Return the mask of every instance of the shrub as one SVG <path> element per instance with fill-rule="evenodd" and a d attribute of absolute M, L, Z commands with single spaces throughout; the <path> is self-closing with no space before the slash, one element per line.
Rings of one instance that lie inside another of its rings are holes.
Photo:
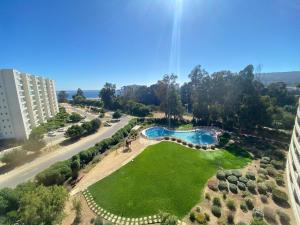
<path fill-rule="evenodd" d="M 287 203 L 288 199 L 288 197 L 286 193 L 278 189 L 273 189 L 272 194 L 272 198 L 274 201 L 275 202 L 280 205 L 285 204 Z"/>
<path fill-rule="evenodd" d="M 192 147 L 193 149 L 194 145 L 190 143 L 188 145 L 191 149 Z"/>
<path fill-rule="evenodd" d="M 214 191 L 218 191 L 218 185 L 216 180 L 209 180 L 208 183 L 209 190 L 210 189 Z"/>
<path fill-rule="evenodd" d="M 243 198 L 250 197 L 253 195 L 248 191 L 242 191 L 241 195 Z"/>
<path fill-rule="evenodd" d="M 171 138 L 172 141 L 176 141 L 176 138 L 174 137 Z"/>
<path fill-rule="evenodd" d="M 270 164 L 261 163 L 260 164 L 260 168 L 265 168 Z"/>
<path fill-rule="evenodd" d="M 218 187 L 220 191 L 226 190 L 227 191 L 228 190 L 228 186 L 226 181 L 220 181 Z"/>
<path fill-rule="evenodd" d="M 276 218 L 276 214 L 275 214 L 273 209 L 269 207 L 264 207 L 263 211 L 264 215 L 264 217 L 268 223 L 272 224 L 276 224 L 277 223 Z"/>
<path fill-rule="evenodd" d="M 259 162 L 267 164 L 270 162 L 270 158 L 268 157 L 262 157 L 261 161 Z"/>
<path fill-rule="evenodd" d="M 254 172 L 248 171 L 246 174 L 246 178 L 250 179 L 251 180 L 255 180 L 256 179 L 255 174 Z"/>
<path fill-rule="evenodd" d="M 227 198 L 227 193 L 225 192 L 223 192 L 222 196 L 223 200 L 226 200 Z"/>
<path fill-rule="evenodd" d="M 197 148 L 195 149 L 200 149 L 202 147 L 199 145 L 194 146 Z"/>
<path fill-rule="evenodd" d="M 227 200 L 226 204 L 227 208 L 231 210 L 231 211 L 235 211 L 236 209 L 236 205 L 234 201 L 235 200 L 228 199 L 230 200 Z"/>
<path fill-rule="evenodd" d="M 170 137 L 166 136 L 165 138 L 164 136 L 164 140 L 170 140 Z"/>
<path fill-rule="evenodd" d="M 249 198 L 247 198 L 246 197 L 245 202 L 247 206 L 248 211 L 249 210 L 252 210 L 254 207 L 253 201 Z"/>
<path fill-rule="evenodd" d="M 268 192 L 272 192 L 276 187 L 276 185 L 274 181 L 265 181 L 265 184 L 268 189 Z"/>
<path fill-rule="evenodd" d="M 204 214 L 202 213 L 200 213 L 196 215 L 196 221 L 200 224 L 205 224 L 206 222 L 206 218 Z"/>
<path fill-rule="evenodd" d="M 268 171 L 266 169 L 260 168 L 258 171 L 259 174 L 267 175 L 268 173 Z"/>
<path fill-rule="evenodd" d="M 180 143 L 183 141 L 180 139 L 176 139 L 177 142 Z"/>
<path fill-rule="evenodd" d="M 239 189 L 244 191 L 246 189 L 246 185 L 244 183 L 240 182 L 238 182 L 237 185 Z"/>
<path fill-rule="evenodd" d="M 205 213 L 204 213 L 206 221 L 210 221 L 210 217 L 209 214 Z"/>
<path fill-rule="evenodd" d="M 218 170 L 216 177 L 220 180 L 225 180 L 226 178 L 225 172 L 221 170 L 219 172 Z"/>
<path fill-rule="evenodd" d="M 273 160 L 272 159 L 271 163 L 274 167 L 276 169 L 284 169 L 285 165 L 283 161 Z"/>
<path fill-rule="evenodd" d="M 249 181 L 248 178 L 244 177 L 239 177 L 239 181 L 244 183 L 245 184 Z"/>
<path fill-rule="evenodd" d="M 194 212 L 190 212 L 189 217 L 189 218 L 193 223 L 195 221 L 196 217 L 195 218 L 195 213 Z"/>
<path fill-rule="evenodd" d="M 203 151 L 204 150 L 207 150 L 207 146 L 202 146 Z"/>
<path fill-rule="evenodd" d="M 237 184 L 238 178 L 236 176 L 232 175 L 231 175 L 227 177 L 228 182 L 230 183 Z"/>
<path fill-rule="evenodd" d="M 290 225 L 290 219 L 289 215 L 284 212 L 280 210 L 277 210 L 277 214 L 279 217 L 279 219 L 282 225 Z"/>
<path fill-rule="evenodd" d="M 187 145 L 187 142 L 183 141 L 182 142 L 183 145 Z"/>
<path fill-rule="evenodd" d="M 258 183 L 257 185 L 257 189 L 260 194 L 266 194 L 268 189 L 266 185 L 264 184 L 266 183 Z"/>
<path fill-rule="evenodd" d="M 264 216 L 264 214 L 262 210 L 257 208 L 256 207 L 253 211 L 252 216 L 254 219 L 255 220 L 263 220 Z"/>
<path fill-rule="evenodd" d="M 226 176 L 227 177 L 231 175 L 232 175 L 232 171 L 230 170 L 225 170 L 224 172 Z"/>
<path fill-rule="evenodd" d="M 265 203 L 269 202 L 268 201 L 268 197 L 265 195 L 261 195 L 260 197 L 262 202 Z"/>
<path fill-rule="evenodd" d="M 284 182 L 285 184 L 284 179 L 282 174 L 278 174 L 275 178 L 276 183 L 280 186 L 284 186 Z"/>
<path fill-rule="evenodd" d="M 117 119 L 121 117 L 122 115 L 122 113 L 118 110 L 114 112 L 112 116 L 114 118 L 112 119 Z"/>
<path fill-rule="evenodd" d="M 241 171 L 239 170 L 232 170 L 232 174 L 237 177 L 241 177 L 242 175 Z"/>
<path fill-rule="evenodd" d="M 238 191 L 237 185 L 233 184 L 229 184 L 229 188 L 232 193 L 237 193 Z"/>
<path fill-rule="evenodd" d="M 253 193 L 254 192 L 256 191 L 256 183 L 255 182 L 251 180 L 252 181 L 248 181 L 247 183 L 247 187 L 249 191 Z"/>
<path fill-rule="evenodd" d="M 274 177 L 277 175 L 277 170 L 271 165 L 270 165 L 266 167 L 266 169 L 268 173 L 269 176 Z"/>
<path fill-rule="evenodd" d="M 219 218 L 220 216 L 221 218 L 221 210 L 219 206 L 214 205 L 211 207 L 211 211 L 213 215 Z"/>
<path fill-rule="evenodd" d="M 210 194 L 209 193 L 205 193 L 205 199 L 210 200 L 211 200 Z"/>
<path fill-rule="evenodd" d="M 230 224 L 234 224 L 234 214 L 233 213 L 229 213 L 227 216 L 227 223 Z"/>
<path fill-rule="evenodd" d="M 5 153 L 1 159 L 2 162 L 6 164 L 11 166 L 15 166 L 23 160 L 25 159 L 27 154 L 25 150 L 21 149 L 20 150 L 16 149 L 13 150 L 9 152 Z"/>
<path fill-rule="evenodd" d="M 221 201 L 219 197 L 214 197 L 213 200 L 213 205 L 221 207 Z"/>
<path fill-rule="evenodd" d="M 243 212 L 247 212 L 248 210 L 248 209 L 247 205 L 245 201 L 242 201 L 240 204 L 240 208 Z"/>

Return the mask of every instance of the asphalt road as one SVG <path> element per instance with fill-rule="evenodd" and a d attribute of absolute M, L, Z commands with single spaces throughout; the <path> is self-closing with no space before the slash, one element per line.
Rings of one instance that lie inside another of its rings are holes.
<path fill-rule="evenodd" d="M 14 187 L 19 184 L 34 178 L 35 175 L 47 168 L 53 164 L 59 161 L 65 160 L 70 158 L 81 151 L 86 149 L 92 146 L 102 140 L 110 137 L 118 130 L 127 124 L 130 119 L 127 115 L 121 118 L 121 121 L 117 123 L 110 127 L 104 127 L 100 129 L 104 129 L 103 133 L 95 134 L 95 138 L 88 140 L 81 140 L 74 144 L 68 145 L 70 146 L 63 147 L 56 151 L 40 157 L 13 170 L 5 174 L 0 175 L 0 188 L 9 187 Z"/>

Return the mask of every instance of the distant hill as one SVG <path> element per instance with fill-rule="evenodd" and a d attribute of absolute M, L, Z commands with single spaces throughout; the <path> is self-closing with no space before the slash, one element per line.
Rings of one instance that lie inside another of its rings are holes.
<path fill-rule="evenodd" d="M 300 83 L 300 71 L 293 71 L 289 72 L 277 72 L 267 73 L 263 73 L 258 76 L 258 79 L 266 85 L 275 82 L 283 82 L 287 84 L 287 86 L 295 86 Z"/>

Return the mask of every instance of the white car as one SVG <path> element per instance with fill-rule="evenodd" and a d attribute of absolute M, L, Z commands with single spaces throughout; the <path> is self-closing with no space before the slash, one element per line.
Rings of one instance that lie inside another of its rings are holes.
<path fill-rule="evenodd" d="M 105 127 L 109 127 L 112 126 L 110 123 L 106 122 L 104 124 Z"/>
<path fill-rule="evenodd" d="M 51 137 L 57 136 L 56 135 L 54 131 L 50 131 L 49 133 L 48 131 L 48 136 Z"/>
<path fill-rule="evenodd" d="M 64 128 L 60 128 L 56 131 L 60 132 L 64 132 L 65 131 Z"/>

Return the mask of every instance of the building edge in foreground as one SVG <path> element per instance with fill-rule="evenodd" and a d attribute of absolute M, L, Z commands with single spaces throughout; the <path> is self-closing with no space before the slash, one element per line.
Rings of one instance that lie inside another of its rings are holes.
<path fill-rule="evenodd" d="M 299 110 L 300 105 L 299 105 L 297 110 L 297 114 L 295 119 L 295 123 L 292 134 L 291 141 L 287 158 L 286 173 L 287 171 L 287 180 L 288 186 L 291 205 L 291 206 L 293 210 L 296 221 L 296 223 L 300 225 L 300 170 L 300 108 Z"/>

